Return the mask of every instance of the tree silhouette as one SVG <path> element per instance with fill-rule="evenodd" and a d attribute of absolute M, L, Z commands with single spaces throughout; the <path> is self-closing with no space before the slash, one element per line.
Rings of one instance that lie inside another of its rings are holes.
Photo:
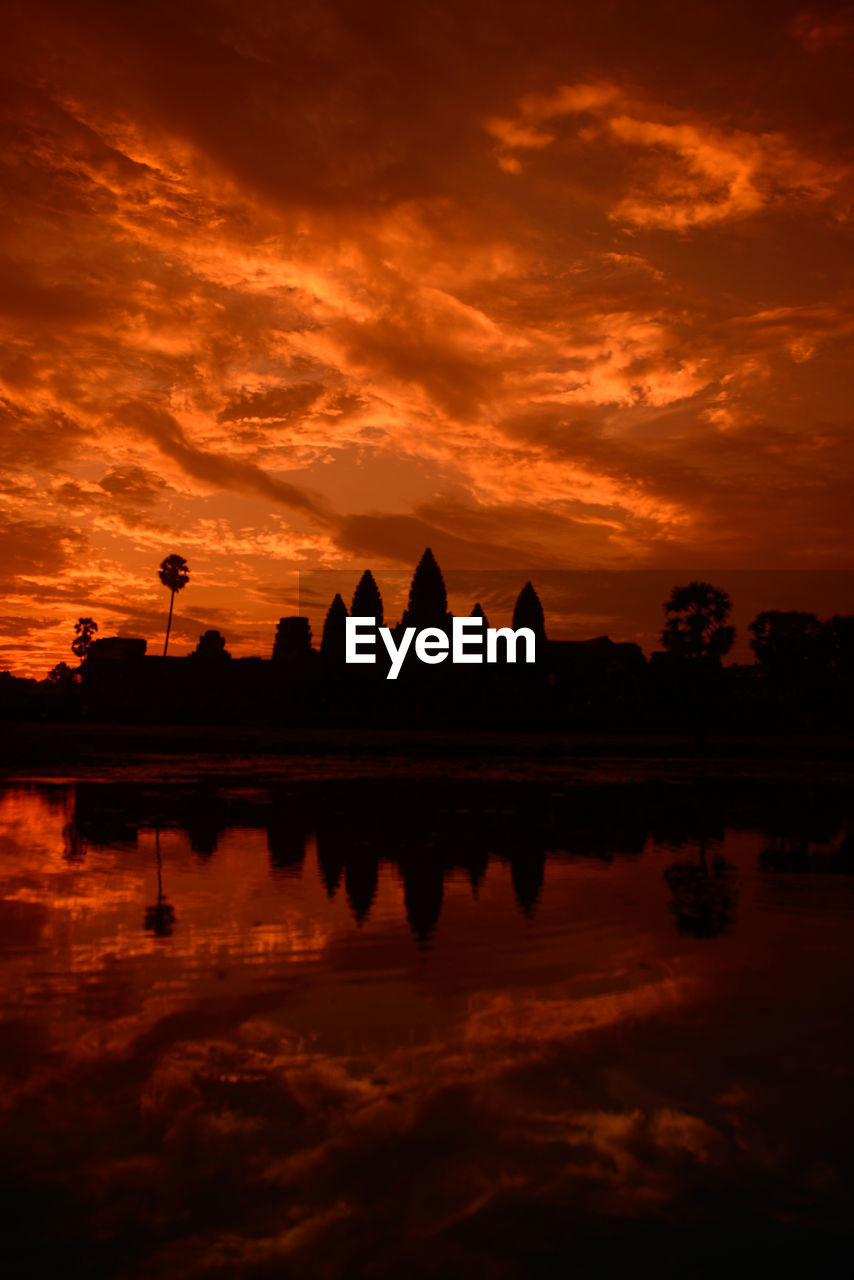
<path fill-rule="evenodd" d="M 854 674 L 854 616 L 834 615 L 825 625 L 825 638 L 829 663 L 833 672 L 838 676 L 850 679 Z"/>
<path fill-rule="evenodd" d="M 82 661 L 86 659 L 94 635 L 99 629 L 96 621 L 90 617 L 80 617 L 75 624 L 75 638 L 71 645 L 72 652 Z"/>
<path fill-rule="evenodd" d="M 350 613 L 354 617 L 371 617 L 375 619 L 378 627 L 383 625 L 383 605 L 382 598 L 374 578 L 370 570 L 365 570 L 357 586 L 353 596 Z"/>
<path fill-rule="evenodd" d="M 664 607 L 668 617 L 661 638 L 664 648 L 678 658 L 719 662 L 732 646 L 735 636 L 734 628 L 726 624 L 732 608 L 731 601 L 727 593 L 706 582 L 692 581 L 686 585 L 674 587 Z"/>
<path fill-rule="evenodd" d="M 75 680 L 80 678 L 76 674 L 75 670 L 62 660 L 50 670 L 47 676 L 48 682 L 65 692 L 74 686 Z"/>
<path fill-rule="evenodd" d="M 160 580 L 171 592 L 169 612 L 163 652 L 163 658 L 167 655 L 169 637 L 171 629 L 175 594 L 186 586 L 189 580 L 189 572 L 187 564 L 183 557 L 176 554 L 171 554 L 162 561 L 158 573 Z"/>
<path fill-rule="evenodd" d="M 429 546 L 425 551 L 415 571 L 410 589 L 408 606 L 403 616 L 402 625 L 419 628 L 432 627 L 444 628 L 450 626 L 451 621 L 448 610 L 446 589 L 441 571 Z"/>
<path fill-rule="evenodd" d="M 536 637 L 538 647 L 546 643 L 546 638 L 544 614 L 540 600 L 532 584 L 529 580 L 521 590 L 514 607 L 512 624 L 514 629 L 526 627 L 532 630 Z"/>
<path fill-rule="evenodd" d="M 483 632 L 485 633 L 488 627 L 488 620 L 480 603 L 479 602 L 474 605 L 470 616 L 473 618 L 478 617 L 482 619 L 483 625 Z"/>
<path fill-rule="evenodd" d="M 774 674 L 793 675 L 822 660 L 827 646 L 826 628 L 815 614 L 795 611 L 762 611 L 749 625 L 749 629 L 753 634 L 750 643 L 756 658 L 765 669 Z"/>

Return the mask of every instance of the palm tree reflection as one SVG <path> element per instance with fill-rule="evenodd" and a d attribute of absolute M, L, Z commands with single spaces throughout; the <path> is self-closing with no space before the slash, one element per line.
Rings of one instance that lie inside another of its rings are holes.
<path fill-rule="evenodd" d="M 175 911 L 164 895 L 162 881 L 162 864 L 160 846 L 160 836 L 159 827 L 155 827 L 155 844 L 157 871 L 157 899 L 156 903 L 146 908 L 144 920 L 144 928 L 158 937 L 167 937 L 172 934 L 176 918 Z"/>

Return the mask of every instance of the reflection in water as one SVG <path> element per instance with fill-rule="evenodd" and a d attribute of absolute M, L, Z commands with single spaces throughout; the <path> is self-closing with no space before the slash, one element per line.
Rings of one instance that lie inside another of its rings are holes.
<path fill-rule="evenodd" d="M 155 827 L 155 848 L 157 871 L 157 900 L 155 904 L 146 908 L 144 920 L 144 928 L 159 937 L 168 937 L 173 931 L 175 920 L 175 910 L 165 897 L 163 892 L 162 875 L 162 863 L 160 847 L 160 829 Z"/>
<path fill-rule="evenodd" d="M 734 922 L 737 891 L 736 868 L 727 862 L 717 849 L 714 853 L 710 865 L 707 853 L 707 836 L 699 837 L 697 848 L 697 862 L 692 865 L 679 861 L 666 868 L 664 876 L 673 896 L 670 908 L 674 915 L 680 933 L 697 938 L 713 938 L 728 931 Z"/>
<path fill-rule="evenodd" d="M 675 862 L 663 873 L 674 897 L 671 905 L 680 933 L 697 938 L 712 938 L 728 931 L 733 923 L 737 890 L 734 878 L 735 869 L 722 858 L 716 858 L 710 868 L 704 858 L 696 867 Z"/>
<path fill-rule="evenodd" d="M 539 899 L 543 886 L 545 866 L 545 850 L 535 848 L 527 850 L 523 848 L 510 857 L 510 866 L 513 888 L 520 907 L 526 917 L 530 918 Z"/>
<path fill-rule="evenodd" d="M 0 793 L 0 1053 L 4 1114 L 0 1190 L 13 1224 L 3 1242 L 12 1275 L 67 1273 L 98 1277 L 459 1276 L 521 1277 L 622 1272 L 712 1277 L 738 1260 L 751 1273 L 784 1262 L 835 1275 L 850 1247 L 852 1035 L 845 1014 L 851 996 L 854 820 L 849 797 L 832 789 L 620 786 L 578 787 L 420 781 L 297 784 L 260 791 L 122 783 L 11 787 Z"/>
<path fill-rule="evenodd" d="M 848 830 L 840 840 L 835 839 L 835 832 L 821 840 L 811 840 L 802 833 L 794 837 L 777 834 L 772 835 L 761 856 L 762 869 L 790 872 L 826 872 L 834 874 L 849 874 L 854 872 L 854 832 Z"/>
<path fill-rule="evenodd" d="M 347 900 L 357 923 L 361 924 L 368 916 L 376 895 L 378 884 L 378 858 L 365 850 L 355 849 L 344 858 L 345 872 L 345 885 Z"/>

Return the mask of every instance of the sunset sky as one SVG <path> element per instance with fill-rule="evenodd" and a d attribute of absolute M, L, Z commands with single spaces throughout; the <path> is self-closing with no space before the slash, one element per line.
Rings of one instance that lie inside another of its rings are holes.
<path fill-rule="evenodd" d="M 77 615 L 93 614 L 105 633 L 143 634 L 156 653 L 169 599 L 155 572 L 170 551 L 189 560 L 192 582 L 177 600 L 173 652 L 186 653 L 207 626 L 222 629 L 234 654 L 269 653 L 277 617 L 297 609 L 296 570 L 408 571 L 429 543 L 446 570 L 512 570 L 520 582 L 563 569 L 644 569 L 685 575 L 742 570 L 854 569 L 852 404 L 854 123 L 851 101 L 854 7 L 831 4 L 503 0 L 180 0 L 140 3 L 11 1 L 3 50 L 0 398 L 0 667 L 37 675 L 66 658 Z"/>

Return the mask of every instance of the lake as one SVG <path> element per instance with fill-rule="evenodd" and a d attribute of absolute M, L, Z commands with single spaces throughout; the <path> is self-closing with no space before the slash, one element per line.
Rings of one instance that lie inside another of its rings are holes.
<path fill-rule="evenodd" d="M 744 1275 L 787 1263 L 838 1276 L 852 1247 L 852 988 L 854 976 L 854 801 L 843 785 L 739 780 L 600 783 L 437 778 L 302 777 L 254 785 L 247 780 L 132 778 L 7 783 L 0 791 L 2 1174 L 7 1274 L 107 1277 L 530 1277 L 573 1274 Z"/>

